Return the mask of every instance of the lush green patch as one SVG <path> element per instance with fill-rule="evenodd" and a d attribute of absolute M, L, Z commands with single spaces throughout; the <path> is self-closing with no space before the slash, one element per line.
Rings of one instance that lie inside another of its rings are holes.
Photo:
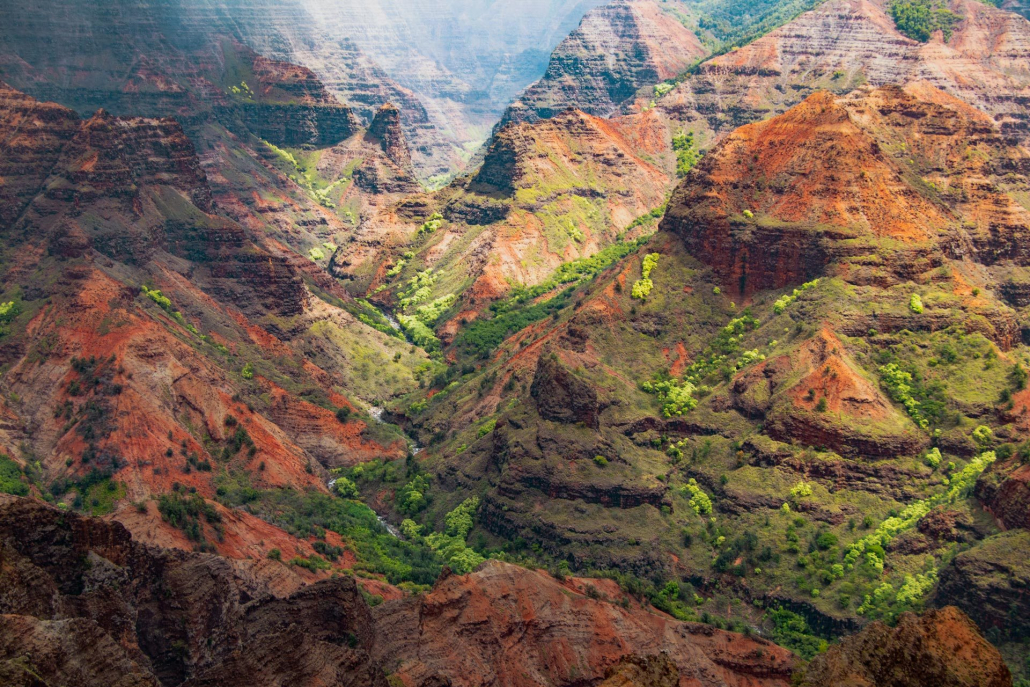
<path fill-rule="evenodd" d="M 803 616 L 781 608 L 775 608 L 768 611 L 767 618 L 773 625 L 772 639 L 778 644 L 796 653 L 806 659 L 811 659 L 816 655 L 826 651 L 828 644 L 826 640 L 814 635 Z"/>
<path fill-rule="evenodd" d="M 432 351 L 438 349 L 440 345 L 440 341 L 435 335 L 434 331 L 422 321 L 416 317 L 398 313 L 397 318 L 407 336 L 412 342 L 428 351 Z"/>
<path fill-rule="evenodd" d="M 167 494 L 162 494 L 158 500 L 158 508 L 163 520 L 167 522 L 174 527 L 183 531 L 191 541 L 199 543 L 205 542 L 201 518 L 214 527 L 217 533 L 221 536 L 221 517 L 213 505 L 197 494 L 183 494 L 179 492 L 174 492 Z"/>
<path fill-rule="evenodd" d="M 818 285 L 819 280 L 815 279 L 802 285 L 802 286 L 793 290 L 791 294 L 785 295 L 776 300 L 773 307 L 774 313 L 778 315 L 783 313 L 791 304 L 793 304 L 802 293 Z"/>
<path fill-rule="evenodd" d="M 757 350 L 745 352 L 740 358 L 730 362 L 730 357 L 740 350 L 740 345 L 745 333 L 754 329 L 759 321 L 746 310 L 741 316 L 730 321 L 718 334 L 713 341 L 684 372 L 680 380 L 661 378 L 644 383 L 641 388 L 646 392 L 655 394 L 663 404 L 662 412 L 667 417 L 682 415 L 697 407 L 697 400 L 693 397 L 696 392 L 707 393 L 710 389 L 700 383 L 720 367 L 728 364 L 727 371 L 735 370 L 764 358 Z"/>
<path fill-rule="evenodd" d="M 921 42 L 928 42 L 935 31 L 942 30 L 945 40 L 950 40 L 954 27 L 961 21 L 962 17 L 949 10 L 943 0 L 894 0 L 891 4 L 889 10 L 899 32 L 908 37 Z"/>
<path fill-rule="evenodd" d="M 19 464 L 6 455 L 0 453 L 0 493 L 11 494 L 19 496 L 26 496 L 29 492 L 29 488 Z"/>
<path fill-rule="evenodd" d="M 560 287 L 580 284 L 593 278 L 602 271 L 643 246 L 650 237 L 645 236 L 633 241 L 624 242 L 620 240 L 606 247 L 589 257 L 577 259 L 560 265 L 548 279 L 532 287 L 515 285 L 507 299 L 491 305 L 491 310 L 496 314 L 501 314 L 515 310 L 527 303 Z M 664 212 L 664 206 L 656 209 L 644 217 L 661 216 Z M 639 217 L 635 222 L 643 220 Z"/>
<path fill-rule="evenodd" d="M 174 319 L 181 324 L 185 325 L 185 320 L 181 312 L 174 308 L 169 298 L 163 295 L 161 291 L 157 289 L 151 289 L 145 285 L 141 285 L 142 292 L 152 301 L 160 307 Z"/>
<path fill-rule="evenodd" d="M 416 542 L 405 541 L 391 535 L 370 508 L 362 503 L 317 492 L 301 492 L 293 489 L 259 490 L 252 488 L 244 476 L 238 474 L 235 478 L 223 480 L 218 488 L 219 500 L 226 505 L 242 508 L 300 538 L 318 537 L 323 530 L 330 530 L 338 533 L 357 557 L 356 569 L 384 575 L 390 583 L 413 582 L 420 585 L 432 584 L 440 573 L 442 561 L 439 556 L 427 547 Z"/>
<path fill-rule="evenodd" d="M 678 177 L 684 177 L 698 162 L 701 158 L 702 154 L 698 149 L 695 144 L 693 132 L 682 133 L 682 132 L 672 138 L 672 147 L 676 154 L 677 164 L 676 170 Z"/>
<path fill-rule="evenodd" d="M 642 277 L 633 284 L 631 292 L 631 297 L 642 300 L 646 300 L 653 287 L 653 283 L 650 277 L 660 258 L 660 254 L 656 253 L 652 253 L 645 256 L 642 262 Z"/>
<path fill-rule="evenodd" d="M 544 302 L 526 306 L 497 315 L 489 319 L 476 320 L 467 326 L 456 338 L 456 347 L 479 357 L 488 357 L 505 339 L 529 325 L 563 310 L 570 302 L 573 289 L 569 288 L 556 296 Z"/>

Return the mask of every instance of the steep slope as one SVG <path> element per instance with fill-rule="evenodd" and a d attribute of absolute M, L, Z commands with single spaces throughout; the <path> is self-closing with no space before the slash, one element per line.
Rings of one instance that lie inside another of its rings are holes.
<path fill-rule="evenodd" d="M 573 591 L 545 573 L 530 571 L 491 560 L 473 575 L 443 577 L 426 597 L 389 602 L 374 612 L 381 652 L 376 655 L 388 670 L 410 684 L 423 684 L 448 676 L 455 687 L 488 683 L 508 685 L 569 684 L 588 676 L 603 674 L 613 656 L 663 652 L 678 669 L 682 682 L 703 685 L 788 685 L 793 662 L 789 653 L 764 640 L 739 636 L 692 624 L 684 624 L 658 614 L 620 608 L 616 604 L 596 601 Z M 506 639 L 516 632 L 521 640 L 513 644 Z"/>
<path fill-rule="evenodd" d="M 307 8 L 333 36 L 349 36 L 396 80 L 420 96 L 435 123 L 457 140 L 467 156 L 486 139 L 492 126 L 514 97 L 544 72 L 550 52 L 600 0 L 524 0 L 518 3 L 469 0 L 445 0 L 440 2 L 383 0 L 359 4 L 304 0 Z"/>
<path fill-rule="evenodd" d="M 957 256 L 972 248 L 976 260 L 991 266 L 997 262 L 1025 263 L 1020 248 L 1030 221 L 1030 214 L 1017 195 L 1007 195 L 1003 176 L 1014 171 L 1021 185 L 1026 183 L 1027 150 L 1010 145 L 984 117 L 927 86 L 908 89 L 859 90 L 843 100 L 826 93 L 816 94 L 778 118 L 738 129 L 709 154 L 676 193 L 663 227 L 682 234 L 689 251 L 712 267 L 725 287 L 745 297 L 764 289 L 785 287 L 824 274 L 827 265 L 834 262 L 852 281 L 890 283 L 941 264 L 944 255 Z M 870 265 L 862 256 L 877 252 L 882 260 Z M 970 155 L 977 148 L 987 153 L 983 158 Z"/>
<path fill-rule="evenodd" d="M 925 81 L 989 113 L 1001 127 L 1003 133 L 1026 139 L 1028 133 L 1025 104 L 1030 88 L 1027 54 L 1030 49 L 1030 23 L 1020 16 L 974 1 L 959 0 L 948 5 L 962 19 L 949 37 L 936 36 L 924 44 L 900 34 L 888 12 L 887 4 L 876 0 L 832 0 L 747 45 L 710 60 L 659 101 L 659 107 L 671 117 L 672 125 L 724 134 L 738 126 L 782 112 L 820 88 L 843 93 L 862 83 L 877 85 Z"/>
<path fill-rule="evenodd" d="M 274 591 L 270 583 L 281 564 L 249 563 L 237 568 L 218 556 L 165 550 L 136 543 L 122 526 L 60 512 L 37 502 L 0 495 L 0 546 L 4 556 L 0 668 L 6 684 L 36 684 L 56 681 L 84 685 L 206 685 L 241 683 L 260 685 L 295 684 L 387 685 L 385 676 L 369 655 L 374 639 L 371 616 L 352 578 L 342 577 L 307 586 L 295 581 L 289 590 Z"/>
<path fill-rule="evenodd" d="M 420 454 L 433 499 L 412 509 L 399 491 L 374 475 L 353 475 L 364 493 L 373 494 L 398 517 L 439 530 L 472 495 L 478 499 L 470 542 L 551 565 L 617 576 L 662 609 L 684 619 L 724 617 L 763 628 L 797 651 L 814 656 L 819 642 L 930 604 L 934 586 L 964 546 L 992 561 L 998 526 L 972 495 L 977 479 L 1005 461 L 1025 438 L 1019 381 L 1028 361 L 1022 333 L 1026 307 L 1005 295 L 1024 269 L 1021 250 L 1026 230 L 1027 151 L 1000 132 L 990 118 L 927 84 L 862 89 L 848 96 L 816 94 L 780 117 L 739 129 L 709 153 L 675 191 L 659 232 L 625 259 L 600 269 L 567 291 L 531 292 L 523 302 L 513 297 L 461 329 L 446 352 L 462 365 L 390 407 L 408 417 L 426 451 Z M 992 605 L 986 627 L 1004 622 Z"/>
<path fill-rule="evenodd" d="M 17 219 L 0 227 L 4 243 L 2 355 L 5 398 L 0 444 L 33 489 L 63 503 L 118 517 L 151 540 L 185 548 L 210 547 L 237 558 L 264 556 L 274 548 L 290 557 L 311 555 L 310 531 L 283 523 L 275 528 L 248 514 L 234 514 L 204 501 L 224 493 L 226 480 L 262 490 L 283 487 L 327 494 L 328 469 L 384 456 L 403 457 L 409 449 L 401 434 L 378 426 L 363 410 L 370 399 L 384 393 L 383 378 L 411 389 L 417 384 L 410 370 L 426 360 L 397 339 L 366 326 L 347 310 L 361 310 L 309 261 L 222 215 L 197 154 L 180 126 L 173 119 L 115 118 L 101 111 L 84 122 L 68 110 L 5 91 L 0 119 L 11 126 L 1 138 L 17 192 L 3 208 L 3 216 Z M 42 131 L 28 147 L 18 133 L 27 121 Z M 195 510 L 190 517 L 173 515 L 176 505 Z M 145 503 L 149 499 L 162 500 L 159 509 Z M 355 562 L 344 556 L 338 568 Z"/>
<path fill-rule="evenodd" d="M 228 54 L 223 42 L 238 44 L 232 52 L 258 51 L 265 57 L 309 67 L 366 124 L 381 105 L 391 101 L 401 107 L 405 130 L 417 143 L 415 150 L 417 168 L 426 176 L 447 172 L 461 165 L 457 144 L 444 135 L 445 122 L 432 121 L 416 95 L 394 82 L 348 38 L 330 36 L 300 4 L 263 1 L 227 2 L 219 0 L 161 3 L 70 3 L 56 0 L 31 8 L 12 2 L 3 6 L 8 20 L 0 31 L 0 77 L 24 92 L 88 113 L 101 107 L 117 114 L 149 116 L 185 115 L 193 122 L 216 106 L 232 105 L 233 113 L 252 125 L 287 126 L 294 137 L 300 136 L 310 124 L 329 112 L 323 107 L 265 108 L 260 116 L 253 111 L 264 100 L 261 93 L 249 93 L 245 85 L 254 78 L 249 56 Z M 279 145 L 291 144 L 282 137 L 265 136 Z M 60 51 L 49 50 L 48 45 L 60 45 Z M 291 101 L 275 100 L 280 106 Z"/>
<path fill-rule="evenodd" d="M 0 570 L 5 592 L 0 598 L 0 673 L 9 684 L 39 684 L 30 679 L 94 684 L 138 685 L 295 684 L 385 685 L 400 678 L 406 684 L 481 684 L 482 680 L 518 687 L 541 683 L 569 686 L 602 679 L 610 666 L 634 651 L 650 654 L 662 647 L 675 669 L 698 685 L 787 686 L 794 659 L 789 653 L 767 641 L 676 621 L 641 609 L 625 609 L 541 573 L 494 561 L 472 575 L 443 577 L 428 595 L 387 602 L 371 614 L 351 577 L 343 576 L 305 586 L 282 578 L 291 575 L 282 564 L 270 561 L 231 564 L 216 556 L 167 550 L 137 543 L 122 526 L 62 512 L 35 501 L 0 495 L 0 546 L 5 564 Z M 515 646 L 503 639 L 516 630 L 523 636 Z"/>
<path fill-rule="evenodd" d="M 1011 684 L 1011 677 L 998 652 L 980 637 L 975 626 L 954 607 L 932 611 L 920 618 L 906 613 L 893 630 L 877 622 L 813 660 L 805 670 L 800 685 L 813 686 L 834 684 L 873 684 L 888 687 L 918 686 L 928 684 L 960 686 L 1003 686 Z"/>
<path fill-rule="evenodd" d="M 443 333 L 449 340 L 458 328 L 454 316 L 468 320 L 510 290 L 541 285 L 564 263 L 587 260 L 619 242 L 628 228 L 627 242 L 653 226 L 655 217 L 646 217 L 651 210 L 662 205 L 672 177 L 648 155 L 664 147 L 659 120 L 645 115 L 613 123 L 571 109 L 550 120 L 532 124 L 510 125 L 498 132 L 479 171 L 434 194 L 411 197 L 368 219 L 337 252 L 330 268 L 336 276 L 352 281 L 349 288 L 407 317 L 417 315 L 417 308 L 436 302 L 441 304 L 423 324 L 430 327 L 450 320 Z M 642 215 L 651 222 L 633 222 Z"/>
<path fill-rule="evenodd" d="M 618 0 L 588 12 L 578 27 L 554 50 L 544 76 L 515 100 L 502 118 L 502 124 L 511 121 L 532 121 L 549 118 L 569 107 L 575 107 L 595 116 L 607 117 L 617 112 L 622 104 L 635 98 L 640 89 L 677 76 L 708 52 L 693 33 L 686 28 L 668 7 L 649 0 Z"/>

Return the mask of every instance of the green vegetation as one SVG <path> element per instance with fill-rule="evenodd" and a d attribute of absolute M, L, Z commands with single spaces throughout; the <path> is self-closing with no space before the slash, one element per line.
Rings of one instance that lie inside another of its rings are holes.
<path fill-rule="evenodd" d="M 663 404 L 662 413 L 667 417 L 678 416 L 696 408 L 698 401 L 694 397 L 694 393 L 708 393 L 710 388 L 701 384 L 718 368 L 727 364 L 731 356 L 738 352 L 744 333 L 753 330 L 759 323 L 747 310 L 739 317 L 734 319 L 720 331 L 714 340 L 685 371 L 681 379 L 659 379 L 646 382 L 640 387 L 646 392 L 655 394 Z M 747 352 L 727 367 L 728 372 L 765 358 L 756 350 Z"/>
<path fill-rule="evenodd" d="M 438 298 L 431 302 L 417 307 L 415 317 L 427 326 L 432 326 L 441 318 L 445 311 L 452 307 L 457 300 L 456 294 L 448 294 L 448 295 Z"/>
<path fill-rule="evenodd" d="M 433 584 L 441 569 L 442 559 L 425 545 L 399 539 L 388 532 L 371 509 L 362 503 L 317 492 L 302 492 L 292 489 L 257 490 L 251 487 L 245 475 L 238 474 L 221 481 L 218 488 L 219 500 L 225 505 L 244 509 L 300 538 L 316 537 L 326 529 L 338 533 L 357 559 L 355 570 L 384 575 L 391 584 L 410 582 L 420 585 Z"/>
<path fill-rule="evenodd" d="M 570 301 L 573 289 L 569 288 L 550 299 L 544 302 L 516 307 L 506 312 L 497 312 L 501 309 L 492 307 L 497 313 L 493 318 L 476 320 L 463 329 L 456 338 L 455 343 L 459 349 L 481 358 L 489 357 L 505 339 L 529 325 L 563 310 Z"/>
<path fill-rule="evenodd" d="M 893 400 L 903 405 L 908 413 L 920 428 L 928 430 L 932 419 L 938 417 L 940 403 L 931 399 L 930 392 L 921 385 L 913 372 L 904 370 L 896 363 L 892 362 L 879 368 L 881 383 Z"/>
<path fill-rule="evenodd" d="M 684 491 L 691 495 L 689 502 L 690 506 L 697 515 L 707 515 L 712 513 L 712 503 L 710 498 L 700 487 L 692 477 L 684 487 Z"/>
<path fill-rule="evenodd" d="M 802 285 L 801 287 L 794 289 L 791 294 L 785 295 L 776 300 L 773 307 L 774 313 L 778 315 L 783 313 L 802 293 L 818 285 L 820 279 L 816 279 Z"/>
<path fill-rule="evenodd" d="M 437 350 L 440 346 L 440 342 L 433 330 L 417 317 L 398 313 L 396 317 L 404 331 L 412 342 L 428 351 Z"/>
<path fill-rule="evenodd" d="M 703 154 L 696 148 L 693 131 L 685 133 L 681 132 L 672 138 L 672 147 L 676 154 L 677 165 L 676 168 L 677 176 L 683 178 L 695 166 L 701 158 Z"/>
<path fill-rule="evenodd" d="M 444 219 L 442 215 L 438 213 L 433 213 L 420 227 L 417 231 L 415 237 L 416 241 L 434 233 L 442 226 Z"/>
<path fill-rule="evenodd" d="M 12 300 L 7 302 L 0 302 L 0 337 L 4 336 L 7 332 L 7 325 L 17 317 L 21 313 L 22 309 L 20 303 Z"/>
<path fill-rule="evenodd" d="M 632 287 L 631 297 L 645 301 L 654 286 L 650 276 L 657 264 L 661 254 L 656 253 L 652 253 L 645 256 L 642 262 L 642 278 L 634 283 Z"/>
<path fill-rule="evenodd" d="M 769 610 L 766 618 L 773 623 L 772 639 L 778 644 L 796 653 L 806 660 L 810 660 L 816 655 L 826 651 L 828 647 L 827 641 L 814 635 L 803 616 L 781 608 L 774 608 Z"/>
<path fill-rule="evenodd" d="M 397 507 L 400 512 L 410 514 L 415 514 L 425 509 L 428 504 L 427 493 L 429 489 L 429 483 L 428 478 L 423 475 L 415 475 L 412 480 L 405 484 L 397 493 Z"/>
<path fill-rule="evenodd" d="M 918 294 L 912 294 L 909 304 L 909 308 L 913 313 L 918 314 L 923 314 L 924 308 L 921 298 Z"/>
<path fill-rule="evenodd" d="M 6 455 L 0 453 L 0 493 L 11 494 L 18 496 L 27 496 L 29 492 L 29 487 L 20 467 L 13 459 Z"/>
<path fill-rule="evenodd" d="M 465 540 L 474 525 L 474 515 L 479 506 L 479 498 L 470 496 L 445 516 L 446 529 L 445 533 L 433 533 L 421 538 L 428 547 L 439 554 L 450 568 L 458 574 L 468 574 L 484 561 L 484 557 L 466 545 Z M 409 525 L 408 531 L 414 531 Z"/>
<path fill-rule="evenodd" d="M 943 0 L 893 0 L 889 7 L 889 11 L 899 32 L 908 37 L 921 42 L 927 42 L 936 30 L 942 30 L 945 40 L 950 40 L 954 27 L 961 21 L 962 17 L 949 10 Z"/>
<path fill-rule="evenodd" d="M 163 295 L 161 291 L 156 289 L 151 289 L 145 285 L 141 285 L 141 290 L 148 298 L 159 306 L 175 320 L 179 323 L 185 325 L 185 320 L 181 312 L 174 308 L 169 298 Z"/>
<path fill-rule="evenodd" d="M 635 219 L 625 228 L 624 233 L 630 232 L 638 227 L 646 225 L 662 218 L 667 210 L 667 202 L 653 209 L 649 212 Z M 611 249 L 612 245 L 601 251 Z M 595 254 L 595 257 L 599 254 Z"/>
<path fill-rule="evenodd" d="M 163 520 L 167 522 L 174 527 L 183 531 L 191 541 L 204 544 L 205 540 L 201 518 L 213 526 L 220 539 L 221 533 L 221 517 L 215 508 L 198 494 L 183 494 L 177 491 L 167 494 L 162 494 L 158 500 L 158 509 Z"/>
<path fill-rule="evenodd" d="M 986 451 L 970 461 L 961 471 L 951 475 L 947 489 L 928 498 L 911 503 L 895 516 L 888 517 L 871 533 L 861 538 L 849 546 L 844 557 L 844 566 L 848 571 L 861 566 L 878 575 L 883 573 L 887 547 L 897 536 L 915 527 L 920 519 L 936 507 L 953 504 L 970 494 L 980 474 L 997 459 L 994 452 Z M 932 587 L 936 578 L 935 570 L 929 570 L 924 573 L 906 576 L 901 587 L 896 592 L 892 584 L 885 581 L 870 595 L 866 596 L 859 612 L 870 617 L 892 619 L 905 610 L 916 610 L 923 597 Z"/>
<path fill-rule="evenodd" d="M 705 43 L 718 54 L 746 44 L 821 4 L 824 0 L 700 0 L 692 6 L 692 17 L 683 17 L 682 21 L 690 28 L 695 30 Z"/>

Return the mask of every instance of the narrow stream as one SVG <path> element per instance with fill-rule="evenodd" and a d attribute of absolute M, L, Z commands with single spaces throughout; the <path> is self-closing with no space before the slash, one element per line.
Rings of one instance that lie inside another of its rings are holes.
<path fill-rule="evenodd" d="M 390 523 L 381 515 L 373 509 L 380 524 L 394 537 L 404 539 L 399 530 Z M 385 408 L 378 406 L 368 406 L 368 414 L 376 421 L 380 423 L 385 423 L 383 416 L 385 412 Z M 424 449 L 411 437 L 405 433 L 408 440 L 413 455 L 416 455 Z M 327 488 L 332 492 L 337 482 L 337 478 L 333 478 L 327 482 Z M 391 316 L 387 315 L 392 324 L 395 322 Z"/>

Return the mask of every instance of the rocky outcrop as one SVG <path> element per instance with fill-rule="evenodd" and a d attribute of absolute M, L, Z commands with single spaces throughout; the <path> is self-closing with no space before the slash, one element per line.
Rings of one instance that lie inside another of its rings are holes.
<path fill-rule="evenodd" d="M 677 687 L 679 683 L 679 671 L 666 653 L 644 657 L 636 656 L 629 656 L 623 659 L 607 672 L 605 680 L 601 683 L 600 687 Z"/>
<path fill-rule="evenodd" d="M 530 393 L 536 401 L 537 409 L 543 418 L 568 424 L 579 422 L 596 429 L 598 425 L 598 418 L 603 406 L 596 392 L 588 383 L 577 378 L 561 365 L 556 356 L 544 355 L 540 358 Z"/>
<path fill-rule="evenodd" d="M 369 611 L 351 578 L 331 579 L 278 597 L 259 581 L 236 574 L 224 559 L 211 555 L 166 551 L 135 543 L 122 526 L 63 512 L 31 500 L 0 495 L 0 576 L 3 580 L 0 609 L 0 670 L 23 681 L 33 675 L 43 683 L 140 685 L 295 684 L 387 685 L 383 674 L 369 654 L 374 638 Z"/>
<path fill-rule="evenodd" d="M 1021 528 L 1030 530 L 1030 465 L 1025 464 L 1017 457 L 1016 460 L 994 465 L 980 476 L 975 487 L 975 495 L 987 510 L 1006 528 Z"/>
<path fill-rule="evenodd" d="M 359 124 L 350 107 L 338 102 L 311 70 L 288 62 L 264 58 L 242 42 L 242 35 L 264 16 L 264 37 L 279 32 L 272 17 L 279 12 L 261 13 L 259 7 L 248 9 L 211 2 L 206 8 L 177 2 L 68 5 L 62 0 L 27 10 L 12 8 L 0 39 L 0 64 L 12 86 L 88 113 L 101 107 L 119 115 L 154 117 L 176 115 L 195 123 L 213 115 L 233 128 L 242 127 L 279 146 L 332 145 L 354 134 Z M 39 49 L 49 40 L 60 46 L 60 50 Z M 306 16 L 302 7 L 294 5 L 294 19 Z M 67 23 L 54 23 L 54 17 L 75 17 Z M 104 34 L 96 28 L 110 25 L 114 28 Z"/>
<path fill-rule="evenodd" d="M 368 129 L 368 135 L 378 142 L 387 158 L 402 168 L 409 168 L 411 164 L 411 158 L 401 125 L 401 117 L 400 112 L 392 103 L 385 103 L 377 112 Z"/>
<path fill-rule="evenodd" d="M 378 109 L 365 135 L 368 144 L 373 150 L 354 171 L 353 177 L 356 184 L 366 192 L 379 195 L 404 193 L 411 194 L 419 192 L 421 188 L 416 180 L 412 166 L 412 160 L 401 124 L 402 119 L 400 111 L 388 102 Z"/>
<path fill-rule="evenodd" d="M 828 448 L 848 458 L 880 459 L 917 453 L 926 443 L 926 438 L 904 415 L 894 408 L 887 397 L 858 371 L 858 367 L 834 332 L 825 329 L 795 349 L 791 354 L 764 361 L 737 375 L 732 384 L 733 403 L 740 412 L 753 419 L 765 418 L 765 433 L 775 439 L 800 445 Z"/>
<path fill-rule="evenodd" d="M 627 654 L 647 655 L 662 651 L 679 671 L 680 684 L 734 687 L 787 685 L 793 663 L 788 653 L 763 639 L 743 637 L 698 624 L 682 623 L 646 611 L 625 609 L 613 603 L 590 600 L 545 574 L 490 560 L 472 575 L 443 577 L 429 594 L 386 603 L 375 609 L 377 657 L 389 671 L 409 685 L 449 684 L 453 687 L 493 684 L 515 687 L 544 684 L 568 686 L 602 680 L 609 670 L 629 672 L 628 665 L 615 666 Z M 663 686 L 672 671 L 657 659 L 633 665 L 653 674 Z"/>
<path fill-rule="evenodd" d="M 386 687 L 389 673 L 409 684 L 467 686 L 487 683 L 519 687 L 545 683 L 569 687 L 607 679 L 609 687 L 667 687 L 678 683 L 676 674 L 707 687 L 786 687 L 794 662 L 790 653 L 771 643 L 603 600 L 599 592 L 587 597 L 583 581 L 562 583 L 547 574 L 491 560 L 471 576 L 444 575 L 430 593 L 388 601 L 371 614 L 351 577 L 340 577 L 301 587 L 274 588 L 279 563 L 232 565 L 214 555 L 171 551 L 135 542 L 120 524 L 78 516 L 29 499 L 0 495 L 0 674 L 7 684 L 32 686 L 55 683 L 141 687 L 239 684 L 344 685 Z M 517 632 L 520 642 L 506 641 Z"/>
<path fill-rule="evenodd" d="M 987 120 L 959 102 L 927 86 L 915 86 L 905 91 L 898 88 L 862 89 L 844 99 L 820 92 L 778 118 L 739 128 L 712 151 L 676 191 L 662 227 L 680 234 L 690 252 L 712 267 L 722 284 L 745 297 L 758 291 L 792 285 L 832 271 L 853 282 L 884 285 L 908 279 L 942 264 L 946 256 L 965 256 L 989 265 L 1008 260 L 1018 264 L 1026 260 L 1019 248 L 1030 229 L 1030 215 L 1003 187 L 1001 170 L 962 159 L 969 139 L 994 152 L 1004 168 L 1018 170 L 1013 178 L 1020 188 L 1026 186 L 1027 150 L 1010 145 Z M 898 139 L 910 143 L 925 162 L 916 164 L 912 155 L 887 154 Z M 937 192 L 926 193 L 922 184 L 933 184 Z M 861 256 L 876 253 L 872 264 Z"/>
<path fill-rule="evenodd" d="M 710 60 L 658 103 L 674 122 L 692 128 L 700 126 L 722 135 L 741 125 L 785 111 L 821 88 L 843 93 L 860 84 L 903 84 L 922 79 L 990 114 L 1004 132 L 1027 139 L 1030 129 L 1025 106 L 1030 93 L 1030 23 L 1020 16 L 969 0 L 953 0 L 947 6 L 964 19 L 947 42 L 937 35 L 924 44 L 901 35 L 887 11 L 889 3 L 884 0 L 832 0 L 745 46 Z"/>
<path fill-rule="evenodd" d="M 989 537 L 972 548 L 957 555 L 950 565 L 941 570 L 939 583 L 935 597 L 935 604 L 942 605 L 951 604 L 961 609 L 975 621 L 979 627 L 995 636 L 1018 641 L 1030 636 L 1030 532 L 1020 529 Z"/>
<path fill-rule="evenodd" d="M 874 622 L 856 635 L 846 638 L 812 660 L 804 670 L 798 683 L 804 687 L 823 687 L 829 685 L 875 685 L 879 687 L 921 687 L 932 684 L 944 687 L 1010 687 L 1013 679 L 999 652 L 981 637 L 975 625 L 959 609 L 948 607 L 938 610 L 931 610 L 920 616 L 910 613 L 903 614 L 894 629 L 880 622 Z"/>
<path fill-rule="evenodd" d="M 0 140 L 0 177 L 5 181 L 0 187 L 0 231 L 5 229 L 18 218 L 24 208 L 38 193 L 41 186 L 58 160 L 62 150 L 79 131 L 80 123 L 74 112 L 53 103 L 42 103 L 0 82 Z"/>
<path fill-rule="evenodd" d="M 606 118 L 617 112 L 622 104 L 634 98 L 640 89 L 677 76 L 707 52 L 695 35 L 687 29 L 674 14 L 651 0 L 616 0 L 587 13 L 580 24 L 553 52 L 544 76 L 524 92 L 509 108 L 501 121 L 533 121 L 552 117 L 568 107 L 572 107 Z"/>
<path fill-rule="evenodd" d="M 46 170 L 15 175 L 10 197 L 5 198 L 0 210 L 11 217 L 17 213 L 18 221 L 5 229 L 9 242 L 42 241 L 51 253 L 66 258 L 80 257 L 88 250 L 137 267 L 148 264 L 160 250 L 169 252 L 199 265 L 198 279 L 209 291 L 238 304 L 244 310 L 295 314 L 301 311 L 306 297 L 301 279 L 284 255 L 274 255 L 250 242 L 241 226 L 216 214 L 210 187 L 195 148 L 176 119 L 120 118 L 101 110 L 87 120 L 79 121 L 69 109 L 37 104 L 36 121 L 45 123 L 35 141 L 34 170 Z M 14 161 L 28 154 L 17 147 L 23 114 L 35 100 L 13 95 L 0 101 L 0 117 L 10 126 L 8 147 Z M 32 187 L 37 194 L 25 204 Z M 28 170 L 27 158 L 20 168 Z"/>

